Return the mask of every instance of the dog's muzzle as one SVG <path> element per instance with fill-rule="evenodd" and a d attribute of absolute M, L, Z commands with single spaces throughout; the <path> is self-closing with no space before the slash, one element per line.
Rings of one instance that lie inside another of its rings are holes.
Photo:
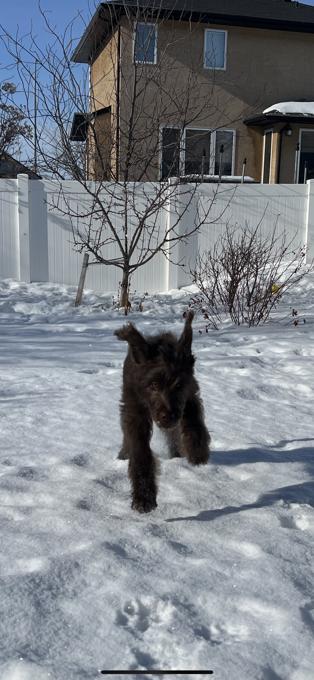
<path fill-rule="evenodd" d="M 156 424 L 162 429 L 171 429 L 175 427 L 178 424 L 179 418 L 176 414 L 167 414 L 169 415 L 160 416 L 160 417 L 156 419 Z"/>

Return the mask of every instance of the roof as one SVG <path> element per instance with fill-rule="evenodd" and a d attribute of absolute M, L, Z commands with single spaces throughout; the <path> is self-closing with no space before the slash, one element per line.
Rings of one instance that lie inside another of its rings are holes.
<path fill-rule="evenodd" d="M 30 179 L 41 179 L 40 175 L 31 169 L 26 166 L 6 152 L 2 152 L 0 155 L 0 178 L 16 178 L 18 174 L 27 174 Z"/>
<path fill-rule="evenodd" d="M 272 125 L 278 123 L 309 123 L 307 124 L 314 123 L 314 102 L 301 100 L 303 101 L 297 101 L 281 102 L 273 105 L 264 110 L 263 112 L 250 117 L 242 121 L 248 126 L 261 126 Z"/>
<path fill-rule="evenodd" d="M 314 33 L 314 7 L 290 0 L 130 0 L 111 0 L 100 3 L 72 56 L 73 61 L 83 63 L 89 63 L 97 52 L 98 48 L 106 38 L 112 32 L 122 16 L 128 12 L 148 11 L 155 16 L 185 20 L 200 21 L 206 23 L 232 25 L 290 31 Z"/>

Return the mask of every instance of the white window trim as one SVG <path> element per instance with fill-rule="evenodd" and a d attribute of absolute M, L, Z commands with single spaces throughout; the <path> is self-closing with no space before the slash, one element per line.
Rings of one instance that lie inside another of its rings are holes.
<path fill-rule="evenodd" d="M 275 129 L 271 128 L 270 129 L 266 129 L 264 130 L 263 139 L 263 146 L 262 165 L 261 180 L 261 184 L 269 184 L 269 179 L 268 182 L 264 182 L 264 170 L 265 160 L 266 140 L 266 136 L 269 132 L 270 133 L 272 134 L 271 141 L 270 160 L 269 169 L 269 177 L 270 175 L 270 171 L 272 166 L 273 146 L 273 136 L 274 130 Z"/>
<path fill-rule="evenodd" d="M 132 50 L 133 54 L 133 63 L 141 65 L 157 65 L 157 55 L 158 33 L 158 27 L 157 23 L 140 21 L 135 21 L 133 27 L 133 46 Z M 154 57 L 154 61 L 139 61 L 135 59 L 135 55 L 136 33 L 136 29 L 138 25 L 154 26 L 155 30 L 155 34 Z"/>
<path fill-rule="evenodd" d="M 227 69 L 227 53 L 228 35 L 228 31 L 221 29 L 207 28 L 209 29 L 205 29 L 204 33 L 204 37 L 203 60 L 203 65 L 204 69 L 214 71 L 226 71 Z M 213 32 L 225 33 L 225 40 L 224 61 L 224 66 L 222 67 L 216 67 L 208 66 L 206 63 L 206 35 L 208 31 Z"/>
<path fill-rule="evenodd" d="M 298 157 L 297 176 L 297 183 L 299 183 L 300 168 L 300 164 L 302 147 L 302 132 L 313 132 L 314 134 L 314 130 L 312 130 L 308 128 L 300 128 L 299 131 L 299 150 Z"/>
<path fill-rule="evenodd" d="M 202 131 L 211 133 L 211 138 L 213 141 L 214 149 L 216 149 L 216 132 L 218 131 L 231 132 L 233 136 L 232 145 L 232 161 L 231 176 L 234 175 L 235 165 L 236 137 L 236 130 L 228 128 L 210 128 L 187 126 L 182 131 L 182 142 L 180 150 L 180 176 L 185 174 L 185 158 L 186 136 L 187 130 L 191 130 Z M 160 141 L 159 150 L 159 179 L 161 182 L 162 172 L 162 130 L 165 128 L 172 128 L 182 130 L 183 127 L 179 125 L 162 124 L 160 127 L 159 137 Z M 210 161 L 209 174 L 211 175 L 215 175 L 215 162 L 216 160 L 215 155 L 211 155 Z"/>

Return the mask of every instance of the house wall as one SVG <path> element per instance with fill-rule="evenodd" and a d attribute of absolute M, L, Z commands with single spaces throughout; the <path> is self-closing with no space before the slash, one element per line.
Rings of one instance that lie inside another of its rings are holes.
<path fill-rule="evenodd" d="M 111 112 L 96 118 L 94 132 L 99 135 L 100 143 L 104 148 L 102 159 L 114 173 L 115 167 L 116 148 L 115 141 L 117 106 L 117 79 L 118 57 L 118 30 L 113 35 L 102 48 L 102 49 L 90 67 L 90 85 L 91 97 L 90 106 L 92 111 L 101 109 L 105 107 L 111 107 Z M 103 168 L 103 163 L 99 163 L 98 153 L 95 150 L 95 145 L 93 141 L 93 134 L 90 133 L 88 141 L 89 147 L 89 172 L 90 178 L 97 177 L 100 165 Z"/>
<path fill-rule="evenodd" d="M 193 97 L 187 112 L 186 120 L 193 119 L 193 127 L 230 128 L 236 130 L 235 174 L 241 174 L 243 159 L 247 158 L 246 172 L 257 180 L 261 177 L 262 147 L 261 132 L 247 128 L 243 123 L 243 119 L 252 115 L 279 101 L 305 99 L 312 97 L 309 87 L 314 67 L 314 35 L 309 34 L 220 25 L 215 25 L 211 28 L 226 30 L 228 34 L 227 47 L 227 67 L 225 71 L 214 71 L 203 68 L 204 31 L 211 25 L 169 21 L 158 25 L 158 65 L 145 65 L 143 69 L 150 81 L 146 106 L 137 111 L 139 123 L 155 109 L 158 95 L 153 85 L 154 72 L 158 83 L 162 76 L 164 105 L 166 101 L 166 90 L 172 94 L 183 92 L 182 103 L 186 101 L 187 82 L 191 67 L 195 76 L 193 87 L 199 98 L 199 113 L 195 116 L 197 96 Z M 124 19 L 122 31 L 121 62 L 123 77 L 121 88 L 121 115 L 126 119 L 128 114 L 133 73 L 133 38 L 132 25 Z M 108 100 L 108 85 L 104 76 L 106 57 L 100 54 L 94 71 L 98 78 L 99 99 L 106 105 Z M 157 179 L 158 158 L 155 158 L 155 167 L 149 179 Z M 291 168 L 285 180 L 292 182 Z M 150 138 L 156 140 L 156 134 L 152 129 Z M 180 123 L 173 114 L 173 124 Z M 169 112 L 165 123 L 169 124 Z M 102 95 L 102 86 L 106 95 Z"/>

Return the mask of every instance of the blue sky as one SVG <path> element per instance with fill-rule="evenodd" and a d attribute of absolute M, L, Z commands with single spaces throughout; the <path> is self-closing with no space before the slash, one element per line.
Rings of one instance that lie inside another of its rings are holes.
<path fill-rule="evenodd" d="M 20 34 L 26 33 L 30 28 L 31 24 L 35 33 L 43 43 L 45 37 L 42 19 L 38 7 L 38 0 L 1 0 L 0 24 L 9 32 L 15 34 L 18 26 Z M 87 22 L 95 10 L 95 6 L 99 4 L 97 0 L 41 0 L 41 6 L 44 11 L 47 12 L 51 23 L 62 31 L 69 21 L 81 13 L 82 19 L 76 22 L 77 32 L 78 39 L 83 31 L 84 26 L 83 21 Z M 4 47 L 0 40 L 0 74 L 0 81 L 6 77 L 4 69 L 9 60 Z"/>
<path fill-rule="evenodd" d="M 26 32 L 29 28 L 32 21 L 34 29 L 43 40 L 44 38 L 42 23 L 38 8 L 38 0 L 1 0 L 1 4 L 0 23 L 9 31 L 15 33 L 18 25 L 22 33 Z M 80 12 L 87 22 L 98 4 L 98 0 L 41 0 L 41 5 L 44 11 L 48 11 L 51 21 L 62 30 L 67 23 Z M 8 63 L 8 59 L 4 46 L 0 43 L 0 70 Z M 78 38 L 83 31 L 83 22 L 77 22 Z M 314 5 L 314 0 L 307 0 L 307 4 Z M 0 71 L 0 81 L 3 80 L 3 71 Z"/>

